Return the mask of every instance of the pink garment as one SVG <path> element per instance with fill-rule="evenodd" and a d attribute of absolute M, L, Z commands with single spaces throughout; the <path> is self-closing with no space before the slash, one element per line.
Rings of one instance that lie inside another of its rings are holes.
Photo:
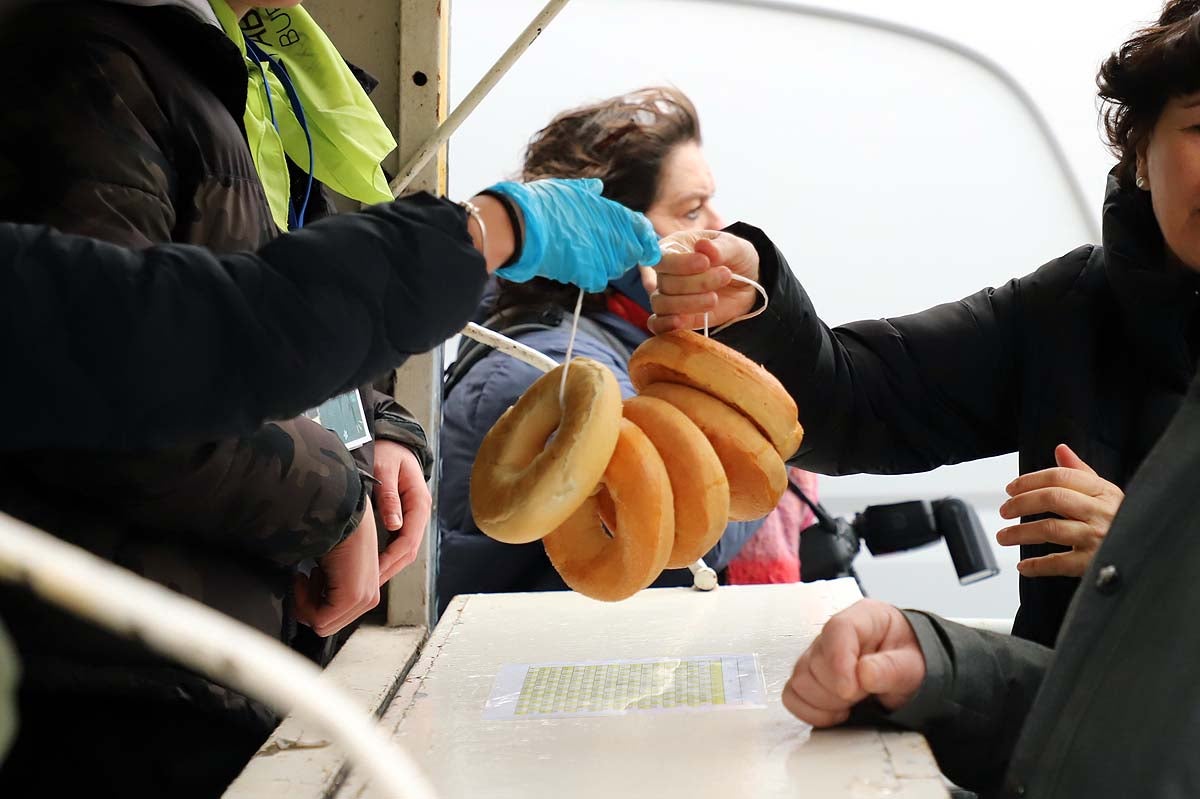
<path fill-rule="evenodd" d="M 801 571 L 799 551 L 799 533 L 815 522 L 813 511 L 789 489 L 728 567 L 727 573 L 730 584 L 799 583 Z M 817 475 L 792 467 L 789 470 L 789 478 L 812 500 L 817 501 Z"/>

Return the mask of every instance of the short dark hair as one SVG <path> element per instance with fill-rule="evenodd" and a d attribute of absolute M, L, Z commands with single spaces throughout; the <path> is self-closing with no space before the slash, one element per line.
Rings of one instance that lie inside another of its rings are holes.
<path fill-rule="evenodd" d="M 643 213 L 656 201 L 664 161 L 677 146 L 691 142 L 701 143 L 700 125 L 694 105 L 684 93 L 672 87 L 650 87 L 562 112 L 531 138 L 526 150 L 521 178 L 526 181 L 548 178 L 600 178 L 604 183 L 603 196 Z M 574 306 L 578 289 L 537 277 L 527 283 L 517 284 L 501 281 L 494 308 L 500 312 L 516 306 L 547 305 Z M 603 308 L 599 295 L 587 299 L 586 309 Z"/>
<path fill-rule="evenodd" d="M 1165 106 L 1171 99 L 1200 91 L 1200 0 L 1168 0 L 1157 22 L 1138 31 L 1103 63 L 1097 77 L 1099 96 L 1105 105 L 1102 113 L 1108 145 L 1118 159 L 1117 177 L 1123 187 L 1132 187 L 1135 183 L 1138 151 L 1153 130 Z"/>

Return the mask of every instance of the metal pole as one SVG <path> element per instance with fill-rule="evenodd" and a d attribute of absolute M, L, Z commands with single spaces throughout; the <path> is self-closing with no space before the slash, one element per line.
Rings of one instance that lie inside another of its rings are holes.
<path fill-rule="evenodd" d="M 449 116 L 417 150 L 401 168 L 391 187 L 394 196 L 402 195 L 422 169 L 500 80 L 570 0 L 550 0 L 464 99 Z"/>
<path fill-rule="evenodd" d="M 550 372 L 559 365 L 554 359 L 521 343 L 474 323 L 469 323 L 461 330 L 460 334 L 496 349 L 538 369 L 543 372 Z"/>

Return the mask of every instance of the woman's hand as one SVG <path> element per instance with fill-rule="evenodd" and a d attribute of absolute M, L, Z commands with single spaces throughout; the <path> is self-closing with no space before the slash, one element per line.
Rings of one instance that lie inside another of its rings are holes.
<path fill-rule="evenodd" d="M 1022 575 L 1030 577 L 1055 576 L 1082 576 L 1104 539 L 1124 498 L 1124 493 L 1119 487 L 1100 477 L 1064 443 L 1055 448 L 1056 467 L 1020 476 L 1006 487 L 1010 499 L 1000 507 L 1000 515 L 1007 519 L 1046 513 L 1056 514 L 1059 518 L 1050 518 L 1007 527 L 997 533 L 997 541 L 1005 546 L 1053 543 L 1071 547 L 1071 551 L 1056 553 L 1020 561 L 1017 568 Z"/>
<path fill-rule="evenodd" d="M 757 252 L 750 242 L 728 233 L 711 231 L 695 231 L 673 235 L 665 242 L 662 261 L 657 265 L 658 287 L 651 300 L 654 313 L 649 322 L 650 330 L 656 334 L 678 329 L 698 329 L 704 326 L 707 311 L 709 327 L 715 327 L 750 312 L 758 295 L 752 286 L 732 279 L 734 274 L 757 281 L 759 277 L 759 261 Z M 695 251 L 686 253 L 672 252 L 671 241 Z"/>
<path fill-rule="evenodd" d="M 391 532 L 399 533 L 379 557 L 379 582 L 381 586 L 415 560 L 431 515 L 432 501 L 419 460 L 407 446 L 388 440 L 377 440 L 375 446 L 373 474 L 380 483 L 375 489 L 375 500 L 385 527 Z"/>
<path fill-rule="evenodd" d="M 538 276 L 576 285 L 590 292 L 601 292 L 611 279 L 618 277 L 636 265 L 651 266 L 658 263 L 660 256 L 657 235 L 647 217 L 601 196 L 602 181 L 594 179 L 545 179 L 526 183 L 502 182 L 488 190 L 502 195 L 518 206 L 522 219 L 524 235 L 518 262 L 496 271 L 499 276 L 511 281 L 522 282 Z"/>

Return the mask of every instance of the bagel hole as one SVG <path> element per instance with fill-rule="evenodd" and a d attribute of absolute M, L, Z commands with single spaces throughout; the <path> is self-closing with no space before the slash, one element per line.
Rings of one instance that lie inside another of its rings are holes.
<path fill-rule="evenodd" d="M 596 496 L 598 505 L 598 510 L 602 528 L 606 535 L 611 539 L 615 537 L 614 532 L 617 526 L 616 516 L 617 517 L 615 502 L 607 488 L 602 483 Z"/>

